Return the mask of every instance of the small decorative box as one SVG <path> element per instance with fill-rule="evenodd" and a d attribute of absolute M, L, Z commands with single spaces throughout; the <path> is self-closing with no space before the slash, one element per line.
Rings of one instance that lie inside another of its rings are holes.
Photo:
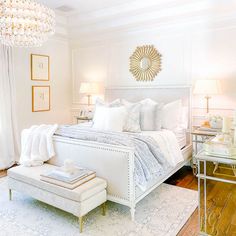
<path fill-rule="evenodd" d="M 233 143 L 221 141 L 217 141 L 216 138 L 213 139 L 204 143 L 203 146 L 204 150 L 207 155 L 217 156 L 231 158 L 235 158 L 236 160 L 236 147 L 231 144 Z"/>

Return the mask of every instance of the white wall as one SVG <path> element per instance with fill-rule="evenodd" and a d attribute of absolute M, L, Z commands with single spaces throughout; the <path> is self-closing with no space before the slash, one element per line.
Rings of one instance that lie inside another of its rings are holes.
<path fill-rule="evenodd" d="M 73 54 L 73 60 L 74 64 L 73 69 L 74 73 L 73 77 L 74 81 L 74 107 L 78 106 L 79 103 L 83 103 L 84 100 L 78 96 L 79 81 L 86 80 L 104 81 L 105 86 L 111 87 L 116 86 L 145 86 L 172 85 L 189 85 L 194 84 L 194 80 L 199 79 L 218 79 L 222 80 L 223 95 L 211 98 L 211 108 L 215 108 L 210 112 L 217 113 L 232 114 L 232 109 L 236 108 L 236 48 L 235 40 L 236 36 L 236 28 L 229 28 L 225 24 L 223 28 L 198 30 L 197 32 L 180 31 L 176 31 L 160 34 L 157 29 L 147 33 L 127 34 L 127 37 L 117 40 L 115 38 L 102 42 L 87 44 L 75 47 Z M 157 76 L 153 82 L 136 82 L 129 70 L 129 57 L 138 45 L 153 44 L 162 55 L 162 70 Z M 195 97 L 193 105 L 195 111 L 195 115 L 205 115 L 205 105 L 203 97 Z"/>
<path fill-rule="evenodd" d="M 19 131 L 32 125 L 46 123 L 44 124 L 63 123 L 67 123 L 71 122 L 71 103 L 72 99 L 71 86 L 71 51 L 68 42 L 60 39 L 51 39 L 39 48 L 20 48 L 14 49 L 14 59 L 15 67 L 16 87 L 17 111 L 17 118 Z M 50 55 L 50 81 L 41 82 L 31 81 L 30 66 L 30 53 Z M 51 110 L 47 112 L 32 112 L 32 99 L 31 90 L 33 85 L 51 85 Z"/>

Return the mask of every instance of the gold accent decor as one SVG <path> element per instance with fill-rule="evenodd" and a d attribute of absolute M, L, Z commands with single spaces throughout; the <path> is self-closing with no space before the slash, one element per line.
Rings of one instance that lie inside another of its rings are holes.
<path fill-rule="evenodd" d="M 38 81 L 49 81 L 50 79 L 50 57 L 46 55 L 35 54 L 31 54 L 31 80 Z"/>
<path fill-rule="evenodd" d="M 50 86 L 32 86 L 32 112 L 39 112 L 50 111 L 50 107 L 51 103 L 50 98 Z"/>
<path fill-rule="evenodd" d="M 154 77 L 161 71 L 161 55 L 153 45 L 145 45 L 143 46 L 137 47 L 133 54 L 131 55 L 130 60 L 130 71 L 136 79 L 138 81 L 153 81 Z"/>
<path fill-rule="evenodd" d="M 104 203 L 101 205 L 102 211 L 102 215 L 105 216 L 106 214 L 106 203 Z"/>
<path fill-rule="evenodd" d="M 83 231 L 83 216 L 82 216 L 80 217 L 79 218 L 79 230 L 81 234 Z"/>

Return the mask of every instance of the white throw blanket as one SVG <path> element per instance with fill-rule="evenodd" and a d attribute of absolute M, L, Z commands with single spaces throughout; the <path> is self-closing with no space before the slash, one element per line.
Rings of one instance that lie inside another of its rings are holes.
<path fill-rule="evenodd" d="M 175 134 L 172 131 L 163 129 L 164 130 L 158 131 L 143 131 L 142 134 L 146 136 L 151 136 L 158 144 L 165 158 L 169 163 L 170 165 L 174 167 L 181 162 L 184 161 L 184 158 L 179 146 L 178 141 Z"/>
<path fill-rule="evenodd" d="M 25 166 L 34 166 L 41 165 L 55 155 L 52 137 L 56 130 L 57 130 L 58 126 L 57 124 L 53 125 L 46 125 L 32 126 L 31 128 L 23 130 L 21 136 L 21 151 L 20 164 L 21 164 Z"/>

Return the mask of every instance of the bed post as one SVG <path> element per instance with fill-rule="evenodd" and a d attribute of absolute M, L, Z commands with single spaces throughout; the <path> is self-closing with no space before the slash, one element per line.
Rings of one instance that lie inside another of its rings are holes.
<path fill-rule="evenodd" d="M 129 155 L 129 168 L 130 166 L 129 173 L 129 194 L 130 204 L 130 208 L 131 220 L 134 221 L 135 219 L 135 204 L 136 206 L 135 199 L 135 188 L 134 171 L 134 166 L 135 168 L 134 159 L 134 152 L 130 152 Z"/>

